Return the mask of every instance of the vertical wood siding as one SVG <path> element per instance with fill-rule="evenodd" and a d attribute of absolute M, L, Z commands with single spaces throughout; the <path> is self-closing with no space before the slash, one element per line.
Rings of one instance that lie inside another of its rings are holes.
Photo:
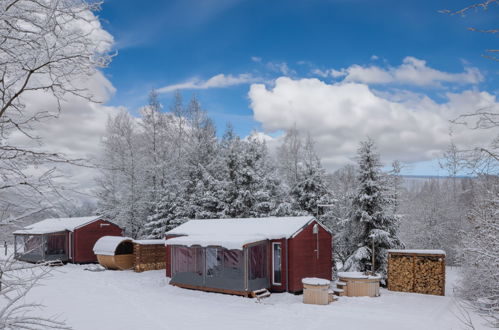
<path fill-rule="evenodd" d="M 316 252 L 317 246 L 316 236 L 313 232 L 313 226 L 317 223 L 314 221 L 306 227 L 295 237 L 288 240 L 289 258 L 289 285 L 288 290 L 291 292 L 299 292 L 303 290 L 303 286 L 301 280 L 306 277 L 316 277 L 330 280 L 332 277 L 332 235 L 319 225 L 319 256 L 318 260 Z"/>

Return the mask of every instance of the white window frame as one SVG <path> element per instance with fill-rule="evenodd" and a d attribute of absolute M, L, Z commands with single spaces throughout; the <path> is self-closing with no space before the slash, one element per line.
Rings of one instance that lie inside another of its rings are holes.
<path fill-rule="evenodd" d="M 282 264 L 282 244 L 279 242 L 272 242 L 272 285 L 278 285 L 278 286 L 282 285 L 282 277 L 283 273 Z M 280 262 L 281 278 L 281 282 L 276 282 L 274 277 L 275 275 L 275 270 L 274 266 L 275 264 L 274 260 L 275 256 L 275 250 L 274 246 L 279 244 L 280 248 Z"/>
<path fill-rule="evenodd" d="M 72 246 L 73 242 L 73 234 L 74 233 L 70 232 L 68 234 L 68 259 L 73 259 L 73 250 Z"/>

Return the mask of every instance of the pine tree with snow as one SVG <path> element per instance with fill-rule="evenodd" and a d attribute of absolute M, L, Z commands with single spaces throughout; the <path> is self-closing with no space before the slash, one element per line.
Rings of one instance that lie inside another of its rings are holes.
<path fill-rule="evenodd" d="M 262 217 L 276 215 L 283 215 L 289 208 L 284 199 L 282 185 L 274 166 L 270 163 L 270 157 L 265 143 L 252 136 L 245 141 L 235 135 L 231 127 L 228 128 L 221 142 L 221 153 L 224 165 L 224 173 L 221 179 L 223 195 L 223 210 L 221 216 L 227 218 L 250 217 Z"/>
<path fill-rule="evenodd" d="M 325 204 L 329 204 L 331 200 L 329 192 L 325 180 L 325 171 L 321 164 L 320 160 L 315 151 L 314 146 L 314 142 L 309 134 L 308 135 L 302 152 L 303 154 L 303 158 L 298 167 L 297 172 L 297 184 L 291 189 L 290 194 L 293 199 L 293 208 L 297 214 L 313 214 L 318 216 L 318 205 Z"/>
<path fill-rule="evenodd" d="M 357 176 L 358 188 L 352 203 L 352 209 L 345 236 L 352 252 L 342 268 L 346 271 L 369 271 L 371 267 L 373 240 L 375 251 L 375 271 L 386 276 L 387 254 L 386 249 L 398 248 L 403 245 L 397 235 L 399 221 L 398 216 L 392 213 L 394 199 L 386 196 L 391 192 L 382 174 L 380 158 L 376 151 L 374 141 L 369 139 L 360 144 L 358 151 L 358 171 Z"/>

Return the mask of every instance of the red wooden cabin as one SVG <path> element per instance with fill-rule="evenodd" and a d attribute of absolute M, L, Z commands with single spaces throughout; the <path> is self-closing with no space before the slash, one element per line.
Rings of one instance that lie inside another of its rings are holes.
<path fill-rule="evenodd" d="M 300 292 L 304 289 L 301 280 L 306 277 L 332 278 L 332 233 L 311 216 L 304 217 L 280 217 L 237 219 L 191 220 L 166 233 L 166 275 L 171 278 L 170 284 L 182 287 L 210 291 L 247 295 L 254 291 L 265 289 L 276 292 Z"/>
<path fill-rule="evenodd" d="M 57 260 L 65 262 L 81 263 L 96 262 L 97 258 L 92 249 L 96 241 L 103 236 L 123 236 L 123 229 L 111 222 L 104 220 L 97 216 L 92 217 L 62 218 L 52 218 L 41 221 L 14 232 L 15 238 L 15 258 L 22 261 L 35 262 Z"/>

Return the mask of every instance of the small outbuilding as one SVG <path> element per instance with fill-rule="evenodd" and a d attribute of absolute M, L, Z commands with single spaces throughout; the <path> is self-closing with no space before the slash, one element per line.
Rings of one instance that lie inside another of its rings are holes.
<path fill-rule="evenodd" d="M 332 278 L 332 233 L 311 216 L 302 217 L 282 217 L 230 219 L 191 220 L 166 233 L 166 275 L 171 278 L 170 284 L 187 288 L 249 296 L 253 293 L 265 289 L 276 292 L 290 292 L 297 293 L 303 290 L 302 279 L 307 277 Z"/>
<path fill-rule="evenodd" d="M 92 249 L 97 240 L 103 236 L 122 236 L 124 230 L 115 224 L 105 220 L 98 216 L 93 216 L 89 217 L 59 218 L 52 218 L 41 221 L 14 232 L 15 254 L 15 258 L 19 260 L 31 262 L 39 262 L 55 260 L 60 260 L 64 262 L 85 263 L 96 262 L 97 258 Z"/>
<path fill-rule="evenodd" d="M 136 240 L 126 237 L 104 236 L 99 239 L 95 244 L 93 250 L 97 257 L 99 263 L 108 269 L 119 270 L 128 270 L 132 269 L 136 272 L 151 270 L 165 269 L 165 240 Z"/>
<path fill-rule="evenodd" d="M 424 294 L 445 295 L 445 278 L 446 274 L 445 261 L 446 252 L 442 250 L 430 250 L 426 249 L 420 250 L 397 250 L 393 249 L 388 251 L 388 270 L 387 275 L 388 285 L 388 289 L 392 291 L 411 292 Z"/>
<path fill-rule="evenodd" d="M 121 270 L 132 269 L 134 265 L 134 251 L 133 240 L 127 237 L 107 236 L 103 236 L 94 244 L 93 250 L 99 263 L 103 266 L 109 269 Z"/>

